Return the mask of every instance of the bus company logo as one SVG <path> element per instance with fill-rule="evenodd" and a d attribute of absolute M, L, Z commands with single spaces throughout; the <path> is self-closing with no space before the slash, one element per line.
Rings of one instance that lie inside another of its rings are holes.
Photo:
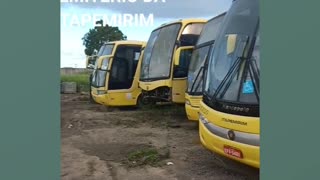
<path fill-rule="evenodd" d="M 230 119 L 224 118 L 222 118 L 222 121 L 229 123 L 237 124 L 247 126 L 247 122 L 244 122 Z"/>
<path fill-rule="evenodd" d="M 233 141 L 234 139 L 235 141 L 235 133 L 231 130 L 229 130 L 227 134 L 228 138 Z"/>

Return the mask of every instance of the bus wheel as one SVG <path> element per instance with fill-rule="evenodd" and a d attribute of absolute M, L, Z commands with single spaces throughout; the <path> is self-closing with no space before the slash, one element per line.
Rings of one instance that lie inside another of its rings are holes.
<path fill-rule="evenodd" d="M 141 94 L 142 95 L 139 95 L 137 102 L 137 108 L 141 108 L 145 106 L 153 104 L 152 102 L 151 102 Z"/>

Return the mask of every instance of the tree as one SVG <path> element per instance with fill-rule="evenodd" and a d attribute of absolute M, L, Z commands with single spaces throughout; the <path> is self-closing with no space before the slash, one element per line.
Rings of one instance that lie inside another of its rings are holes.
<path fill-rule="evenodd" d="M 99 49 L 104 42 L 114 41 L 119 40 L 126 40 L 127 38 L 121 31 L 118 27 L 113 27 L 106 24 L 107 25 L 103 26 L 103 20 L 99 20 L 101 21 L 97 21 L 96 24 L 100 24 L 102 26 L 97 26 L 92 29 L 89 29 L 89 32 L 86 33 L 82 39 L 83 40 L 83 44 L 86 48 L 85 50 L 85 54 L 90 56 L 91 55 L 93 54 L 94 50 L 95 49 L 99 50 Z"/>

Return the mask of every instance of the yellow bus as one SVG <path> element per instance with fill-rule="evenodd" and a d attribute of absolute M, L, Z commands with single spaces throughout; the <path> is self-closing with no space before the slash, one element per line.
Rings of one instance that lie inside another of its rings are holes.
<path fill-rule="evenodd" d="M 260 90 L 259 82 L 260 78 L 260 62 L 259 13 L 259 5 L 258 0 L 235 0 L 225 17 L 216 41 L 214 50 L 210 54 L 207 67 L 204 78 L 203 97 L 200 106 L 199 128 L 200 140 L 205 147 L 212 151 L 248 165 L 258 168 L 260 168 Z"/>
<path fill-rule="evenodd" d="M 101 56 L 111 55 L 110 54 L 112 53 L 112 49 L 113 45 L 109 43 L 103 43 L 98 52 L 97 52 L 96 48 L 94 51 L 92 55 L 91 56 L 87 56 L 86 61 L 86 68 L 92 70 L 94 70 L 90 73 L 89 80 L 89 84 L 90 90 L 89 88 L 90 100 L 91 102 L 95 102 L 93 98 L 91 93 L 92 89 L 91 90 L 92 84 L 92 80 L 93 74 L 95 67 L 97 59 Z"/>
<path fill-rule="evenodd" d="M 140 73 L 140 67 L 141 59 L 140 61 L 141 51 L 144 47 L 146 43 L 141 41 L 116 41 L 112 42 L 108 42 L 105 47 L 104 51 L 106 55 L 99 56 L 96 62 L 95 67 L 93 74 L 91 86 L 91 94 L 95 102 L 107 106 L 136 106 L 140 99 L 141 90 L 138 86 L 138 77 Z"/>
<path fill-rule="evenodd" d="M 226 13 L 223 13 L 211 19 L 206 23 L 194 48 L 190 62 L 188 72 L 187 89 L 185 95 L 186 100 L 185 103 L 185 108 L 187 116 L 189 120 L 198 121 L 199 117 L 198 113 L 199 113 L 200 100 L 202 99 L 202 87 L 203 79 L 204 67 L 206 63 L 208 52 L 213 48 L 214 44 L 217 34 L 219 28 Z"/>
<path fill-rule="evenodd" d="M 206 22 L 206 20 L 200 19 L 184 19 L 165 24 L 152 31 L 145 49 L 143 57 L 139 83 L 139 87 L 141 87 L 144 101 L 147 102 L 164 102 L 185 103 L 185 95 L 188 67 L 192 52 L 193 46 L 195 45 L 200 34 L 203 26 Z"/>

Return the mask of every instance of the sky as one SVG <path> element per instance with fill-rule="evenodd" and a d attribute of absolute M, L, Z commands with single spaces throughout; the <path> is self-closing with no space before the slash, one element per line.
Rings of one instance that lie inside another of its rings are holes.
<path fill-rule="evenodd" d="M 84 53 L 85 46 L 84 48 L 81 37 L 96 25 L 93 23 L 97 20 L 104 18 L 108 21 L 111 26 L 118 26 L 121 31 L 126 35 L 128 40 L 136 40 L 147 41 L 152 30 L 164 23 L 185 18 L 198 18 L 209 19 L 228 10 L 233 0 L 60 0 L 61 4 L 60 23 L 61 21 L 60 30 L 61 28 L 60 39 L 61 54 L 60 59 L 60 67 L 64 67 L 85 68 L 86 56 Z"/>

